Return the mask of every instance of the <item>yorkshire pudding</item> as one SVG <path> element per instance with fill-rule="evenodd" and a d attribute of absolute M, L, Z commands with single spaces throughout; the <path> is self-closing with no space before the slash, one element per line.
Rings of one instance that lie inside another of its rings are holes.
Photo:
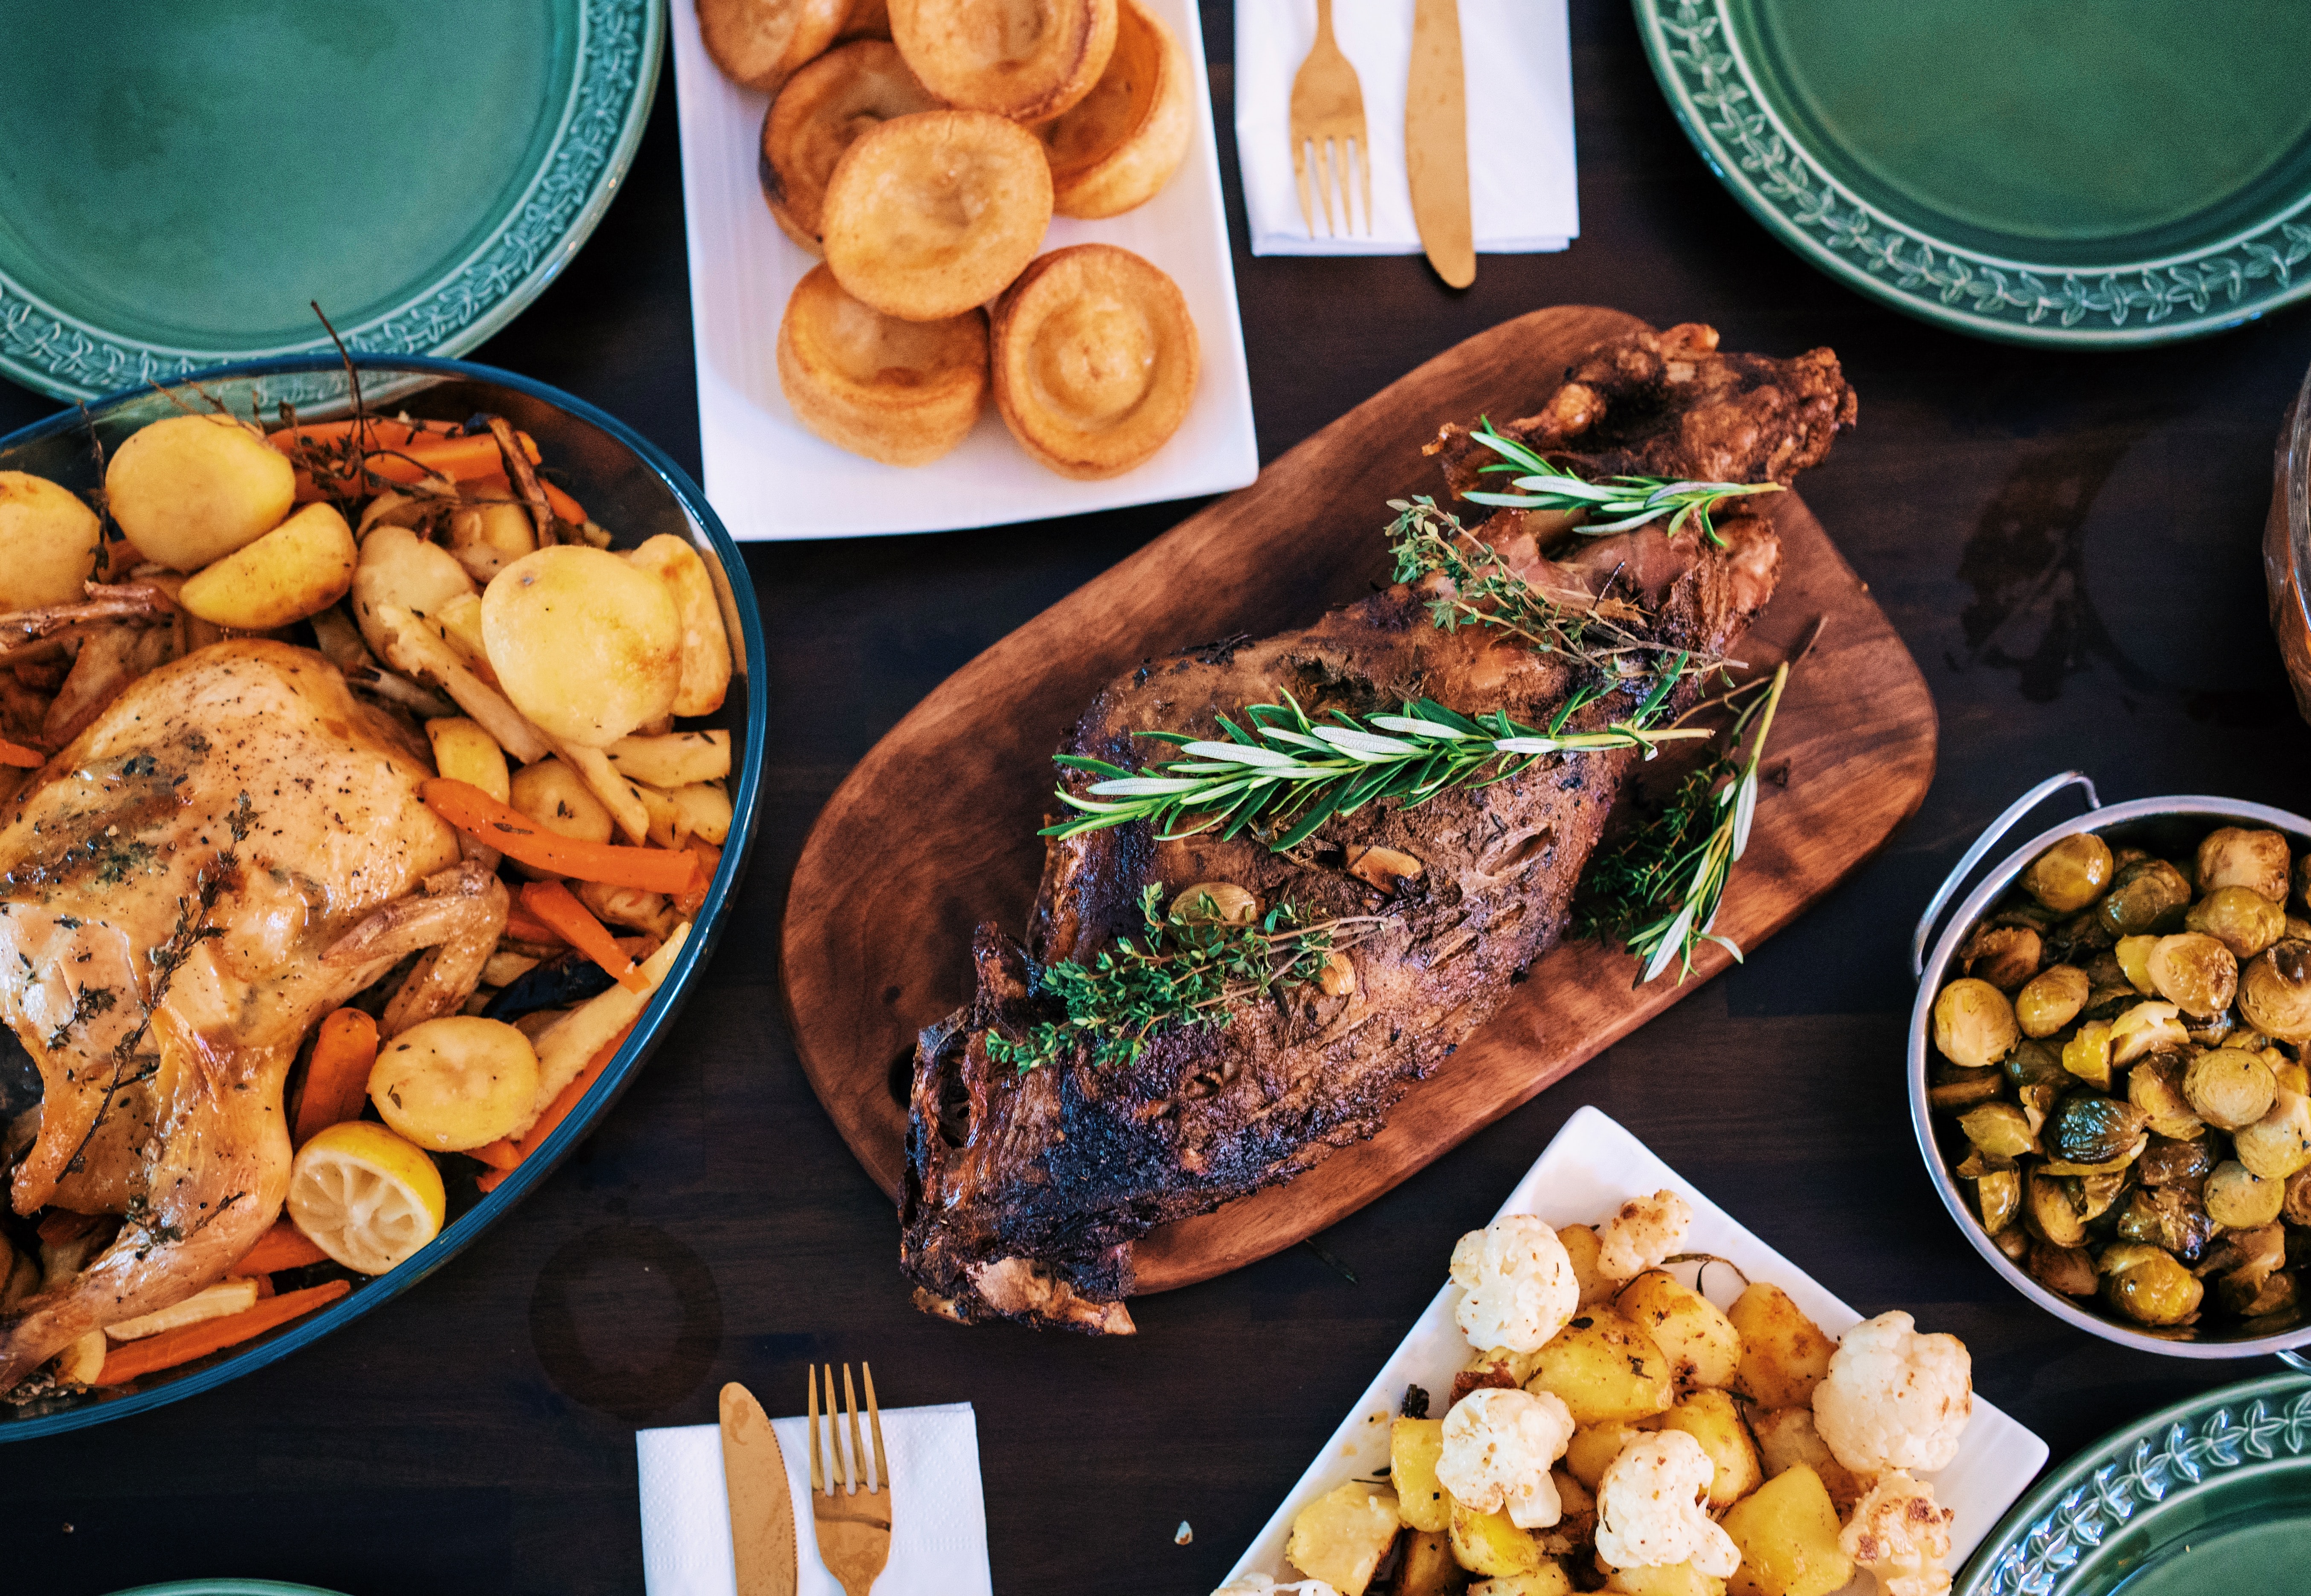
<path fill-rule="evenodd" d="M 1117 0 L 888 0 L 893 39 L 925 86 L 950 105 L 986 111 L 1033 125 L 1057 117 L 1085 98 L 1100 78 L 1114 48 L 1118 31 Z"/>
<path fill-rule="evenodd" d="M 777 364 L 782 390 L 798 418 L 815 433 L 847 450 L 896 466 L 920 466 L 948 453 L 970 432 L 983 406 L 988 387 L 987 317 L 976 307 L 945 321 L 907 321 L 886 316 L 846 293 L 824 263 L 805 275 L 790 296 L 777 341 Z"/>
<path fill-rule="evenodd" d="M 935 110 L 896 118 L 865 132 L 842 153 L 827 182 L 822 205 L 823 249 L 834 275 L 848 292 L 888 315 L 919 322 L 945 319 L 987 302 L 1018 276 L 1040 246 L 1051 215 L 1051 179 L 1042 145 L 1033 134 L 1001 117 L 969 110 Z"/>
<path fill-rule="evenodd" d="M 820 253 L 821 214 L 826 183 L 841 156 L 863 133 L 886 120 L 938 108 L 888 40 L 863 39 L 832 50 L 806 65 L 783 85 L 766 114 L 763 131 L 760 171 L 765 199 L 782 232 L 813 254 Z"/>
<path fill-rule="evenodd" d="M 1135 253 L 1105 244 L 1086 244 L 1056 250 L 1035 260 L 998 302 L 993 318 L 993 379 L 997 403 L 1004 422 L 1023 447 L 1042 464 L 1063 476 L 1088 480 L 1117 475 L 1147 460 L 1180 428 L 1193 397 L 1199 361 L 1198 336 L 1182 294 L 1168 275 Z"/>
<path fill-rule="evenodd" d="M 852 0 L 838 39 L 844 41 L 865 38 L 890 39 L 891 30 L 886 0 Z"/>
<path fill-rule="evenodd" d="M 744 87 L 773 92 L 787 77 L 828 48 L 843 27 L 854 0 L 697 0 L 696 8 L 702 42 L 719 70 Z"/>
<path fill-rule="evenodd" d="M 1117 215 L 1151 198 L 1169 179 L 1185 155 L 1192 126 L 1191 65 L 1173 31 L 1139 0 L 1119 0 L 1118 39 L 1108 65 L 1091 92 L 1073 108 L 1039 128 L 1052 170 L 1055 211 L 1061 215 L 1094 219 Z"/>

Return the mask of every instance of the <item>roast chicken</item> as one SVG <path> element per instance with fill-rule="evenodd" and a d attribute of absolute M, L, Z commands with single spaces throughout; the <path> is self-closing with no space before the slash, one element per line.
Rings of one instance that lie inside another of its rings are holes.
<path fill-rule="evenodd" d="M 982 924 L 973 943 L 976 990 L 968 1004 L 923 1033 L 915 1058 L 902 1208 L 902 1261 L 924 1310 L 965 1322 L 998 1319 L 1100 1333 L 1129 1333 L 1133 1243 L 1154 1227 L 1293 1178 L 1339 1147 L 1374 1135 L 1406 1089 L 1441 1068 L 1564 931 L 1575 886 L 1636 758 L 1622 751 L 1543 759 L 1492 785 L 1449 790 L 1413 809 L 1385 802 L 1331 819 L 1303 844 L 1280 853 L 1254 833 L 1163 840 L 1144 821 L 1052 842 L 1025 941 Z M 1072 730 L 1060 752 L 1137 767 L 1147 729 L 1220 737 L 1217 717 L 1291 694 L 1312 715 L 1388 713 L 1425 696 L 1470 716 L 1500 711 L 1540 726 L 1581 683 L 1575 668 L 1481 629 L 1438 630 L 1423 593 L 1399 585 L 1282 636 L 1158 659 L 1109 685 Z M 1834 355 L 1822 349 L 1787 362 L 1718 353 L 1710 328 L 1686 327 L 1609 343 L 1583 359 L 1537 415 L 1504 428 L 1591 475 L 1628 473 L 1740 482 L 1781 481 L 1818 460 L 1855 410 Z M 1154 885 L 1161 901 L 1208 882 L 1241 887 L 1263 906 L 1290 904 L 1304 922 L 1359 922 L 1348 978 L 1245 997 L 1212 1028 L 1157 1027 L 1136 1059 L 1094 1061 L 1087 1049 L 1025 1072 L 990 1056 L 990 1034 L 1017 1039 L 1056 1013 L 1042 972 L 1143 935 L 1143 892 Z M 1513 510 L 1486 522 L 1480 535 L 1534 587 L 1576 608 L 1609 600 L 1660 643 L 1725 657 L 1774 591 L 1780 550 L 1769 519 L 1748 498 L 1718 521 L 1722 545 L 1660 523 L 1594 539 Z M 1447 426 L 1433 447 L 1457 488 L 1476 483 L 1467 429 Z M 1587 730 L 1629 709 L 1617 693 L 1580 711 L 1571 725 Z M 1689 679 L 1670 712 L 1698 696 Z"/>
<path fill-rule="evenodd" d="M 292 1161 L 283 1088 L 301 1044 L 318 1020 L 424 948 L 385 1013 L 388 1033 L 462 1005 L 505 920 L 506 895 L 488 858 L 461 859 L 459 836 L 420 801 L 429 766 L 411 730 L 352 694 L 340 673 L 318 653 L 253 638 L 209 645 L 133 680 L 16 795 L 0 828 L 0 1014 L 36 1066 L 41 1092 L 9 1190 L 15 1209 L 120 1217 L 116 1239 L 82 1269 L 0 1314 L 0 1393 L 18 1387 L 47 1360 L 93 1330 L 173 1304 L 223 1277 L 281 1215 Z"/>

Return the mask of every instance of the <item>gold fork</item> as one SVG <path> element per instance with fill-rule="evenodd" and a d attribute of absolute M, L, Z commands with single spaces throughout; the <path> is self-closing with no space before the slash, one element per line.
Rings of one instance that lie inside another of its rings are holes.
<path fill-rule="evenodd" d="M 1316 0 L 1317 25 L 1315 39 L 1295 79 L 1290 105 L 1290 139 L 1300 206 L 1312 240 L 1314 236 L 1310 167 L 1313 164 L 1329 235 L 1355 229 L 1350 205 L 1350 166 L 1359 173 L 1365 234 L 1372 232 L 1371 168 L 1359 80 L 1353 67 L 1338 47 L 1332 30 L 1332 0 Z M 1337 184 L 1339 198 L 1341 229 L 1334 229 L 1333 192 Z"/>
<path fill-rule="evenodd" d="M 835 1402 L 833 1365 L 824 1365 L 826 1420 L 832 1445 L 822 1450 L 816 1365 L 807 1371 L 808 1452 L 813 1515 L 822 1561 L 849 1596 L 867 1596 L 888 1560 L 892 1522 L 892 1491 L 870 1365 L 861 1365 L 873 1439 L 873 1489 L 868 1489 L 866 1456 L 850 1367 L 843 1365 L 842 1382 L 850 1433 L 847 1451 Z"/>

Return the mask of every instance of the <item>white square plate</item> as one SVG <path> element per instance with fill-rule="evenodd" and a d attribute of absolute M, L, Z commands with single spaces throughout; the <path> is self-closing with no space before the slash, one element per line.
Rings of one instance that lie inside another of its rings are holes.
<path fill-rule="evenodd" d="M 1861 1316 L 1738 1224 L 1609 1117 L 1585 1105 L 1574 1114 L 1497 1213 L 1537 1215 L 1553 1226 L 1601 1222 L 1629 1199 L 1668 1188 L 1682 1196 L 1695 1211 L 1686 1250 L 1729 1259 L 1749 1279 L 1781 1286 L 1825 1331 L 1840 1338 Z M 1294 1578 L 1283 1557 L 1293 1521 L 1303 1506 L 1345 1481 L 1383 1474 L 1388 1467 L 1390 1425 L 1408 1384 L 1420 1384 L 1441 1405 L 1470 1348 L 1452 1316 L 1460 1290 L 1444 1286 L 1228 1576 L 1259 1571 L 1280 1581 Z M 1954 1511 L 1952 1570 L 1955 1574 L 2042 1469 L 2049 1454 L 2044 1441 L 1978 1396 L 1957 1458 L 1946 1470 L 1927 1476 L 1940 1504 Z M 1724 1307 L 1739 1291 L 1722 1269 L 1711 1275 L 1705 1294 Z M 1864 1596 L 1875 1587 L 1864 1574 L 1849 1586 L 1845 1596 Z M 1691 1284 L 1692 1266 L 1683 1267 L 1679 1275 Z"/>
<path fill-rule="evenodd" d="M 1118 217 L 1094 222 L 1054 218 L 1044 249 L 1099 240 L 1135 251 L 1170 275 L 1183 292 L 1200 339 L 1200 369 L 1194 402 L 1180 432 L 1142 467 L 1105 481 L 1075 482 L 1044 470 L 1015 444 L 990 403 L 973 432 L 948 457 L 916 469 L 886 466 L 842 451 L 805 430 L 781 397 L 774 360 L 777 332 L 790 291 L 816 261 L 779 232 L 758 187 L 759 138 L 768 98 L 730 83 L 705 54 L 691 0 L 673 0 L 671 12 L 705 490 L 722 521 L 738 540 L 789 539 L 952 529 L 1049 518 L 1232 491 L 1255 479 L 1258 458 L 1198 12 L 1192 0 L 1147 0 L 1180 36 L 1193 65 L 1194 126 L 1182 166 L 1151 201 Z"/>

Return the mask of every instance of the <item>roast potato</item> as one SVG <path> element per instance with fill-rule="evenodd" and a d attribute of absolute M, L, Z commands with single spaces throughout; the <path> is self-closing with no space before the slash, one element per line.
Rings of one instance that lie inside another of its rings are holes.
<path fill-rule="evenodd" d="M 989 388 L 987 317 L 975 307 L 942 320 L 919 321 L 886 315 L 846 292 L 824 264 L 805 275 L 791 294 L 779 330 L 775 357 L 781 391 L 798 419 L 817 436 L 848 451 L 893 466 L 925 465 L 949 453 L 968 436 L 984 408 Z"/>
<path fill-rule="evenodd" d="M 1436 1467 L 1443 1447 L 1443 1420 L 1400 1417 L 1393 1421 L 1391 1438 L 1391 1477 L 1396 1492 L 1400 1516 L 1406 1525 L 1417 1531 L 1440 1531 L 1448 1529 L 1452 1500 L 1436 1477 Z"/>
<path fill-rule="evenodd" d="M 438 773 L 444 778 L 466 781 L 503 804 L 510 801 L 510 777 L 504 753 L 488 731 L 475 721 L 463 716 L 429 719 L 424 726 Z"/>
<path fill-rule="evenodd" d="M 1399 1572 L 1389 1596 L 1456 1596 L 1467 1586 L 1468 1577 L 1452 1553 L 1449 1535 L 1443 1531 L 1414 1531 L 1405 1536 Z"/>
<path fill-rule="evenodd" d="M 0 470 L 0 612 L 76 603 L 84 597 L 84 585 L 94 571 L 102 540 L 100 519 L 78 496 L 57 483 L 22 472 Z"/>
<path fill-rule="evenodd" d="M 689 541 L 672 534 L 658 534 L 625 555 L 630 563 L 661 578 L 674 599 L 682 627 L 680 682 L 671 710 L 675 715 L 687 717 L 709 714 L 721 707 L 732 672 L 732 657 L 719 605 L 711 574 L 702 558 Z"/>
<path fill-rule="evenodd" d="M 1828 1596 L 1843 1589 L 1853 1575 L 1853 1563 L 1840 1547 L 1838 1513 L 1823 1482 L 1811 1468 L 1800 1462 L 1786 1469 L 1723 1514 L 1722 1525 L 1741 1551 L 1741 1564 L 1728 1586 L 1733 1596 Z"/>
<path fill-rule="evenodd" d="M 483 595 L 483 632 L 487 656 L 506 696 L 522 714 L 556 741 L 598 748 L 669 712 L 681 685 L 682 624 L 676 601 L 664 582 L 610 552 L 583 546 L 556 545 L 524 556 L 494 577 Z"/>
<path fill-rule="evenodd" d="M 1715 1468 L 1707 1504 L 1713 1513 L 1720 1513 L 1757 1487 L 1764 1477 L 1757 1450 L 1733 1396 L 1722 1389 L 1702 1389 L 1684 1397 L 1654 1422 L 1659 1429 L 1681 1431 L 1696 1438 Z"/>
<path fill-rule="evenodd" d="M 894 42 L 928 88 L 949 104 L 1031 124 L 1058 117 L 1086 97 L 1101 77 L 1118 42 L 1117 0 L 889 0 L 888 13 Z"/>
<path fill-rule="evenodd" d="M 1699 1387 L 1720 1388 L 1733 1383 L 1741 1354 L 1741 1337 L 1721 1310 L 1664 1271 L 1654 1269 L 1639 1275 L 1620 1291 L 1614 1303 L 1617 1312 L 1644 1329 L 1669 1360 L 1670 1373 L 1681 1391 Z"/>
<path fill-rule="evenodd" d="M 450 598 L 477 592 L 475 585 L 454 556 L 406 528 L 384 525 L 372 530 L 362 543 L 350 589 L 351 609 L 364 639 L 379 658 L 388 658 L 390 630 L 379 613 L 380 606 L 395 606 L 440 634 L 437 614 Z"/>
<path fill-rule="evenodd" d="M 1540 1349 L 1539 1366 L 1525 1389 L 1553 1393 L 1565 1402 L 1576 1426 L 1591 1426 L 1614 1420 L 1628 1421 L 1664 1411 L 1673 1400 L 1670 1361 L 1645 1330 L 1616 1313 L 1602 1308 L 1584 1311 Z"/>
<path fill-rule="evenodd" d="M 1481 1513 L 1455 1500 L 1451 1506 L 1449 1535 L 1455 1559 L 1470 1573 L 1487 1577 L 1511 1576 L 1537 1571 L 1545 1560 L 1534 1534 L 1513 1524 L 1505 1510 Z"/>
<path fill-rule="evenodd" d="M 336 603 L 351 587 L 359 554 L 350 528 L 334 505 L 318 501 L 303 508 L 275 528 L 191 576 L 181 588 L 178 600 L 189 614 L 217 625 L 245 631 L 268 631 L 310 616 Z"/>
<path fill-rule="evenodd" d="M 1029 454 L 1058 475 L 1082 481 L 1115 476 L 1147 461 L 1181 428 L 1193 398 L 1200 362 L 1198 335 L 1182 293 L 1169 276 L 1137 254 L 1106 244 L 1084 244 L 1053 251 L 1035 260 L 999 301 L 992 325 L 992 373 L 997 406 L 1007 426 Z"/>
<path fill-rule="evenodd" d="M 1643 1433 L 1634 1425 L 1614 1419 L 1578 1427 L 1570 1440 L 1563 1461 L 1565 1470 L 1592 1493 L 1599 1485 L 1607 1468 L 1631 1439 Z"/>
<path fill-rule="evenodd" d="M 454 556 L 475 582 L 485 584 L 503 567 L 536 549 L 536 521 L 528 508 L 509 497 L 486 499 L 462 504 L 449 515 L 449 547 Z"/>
<path fill-rule="evenodd" d="M 1696 1569 L 1689 1561 L 1674 1565 L 1614 1569 L 1601 1589 L 1626 1596 L 1724 1596 L 1725 1583 Z"/>
<path fill-rule="evenodd" d="M 1039 128 L 1051 168 L 1056 213 L 1091 220 L 1116 215 L 1146 202 L 1164 186 L 1185 156 L 1195 118 L 1191 65 L 1177 35 L 1140 0 L 1119 0 L 1117 42 L 1105 69 L 1092 91 L 1074 107 Z"/>
<path fill-rule="evenodd" d="M 1765 1409 L 1810 1404 L 1814 1388 L 1825 1378 L 1836 1345 L 1779 1286 L 1753 1282 L 1730 1308 L 1726 1316 L 1740 1339 L 1740 1354 L 1733 1389 Z"/>
<path fill-rule="evenodd" d="M 580 775 L 557 757 L 545 758 L 522 767 L 510 778 L 509 800 L 512 807 L 551 832 L 581 841 L 607 842 L 615 827 L 612 814 Z"/>
<path fill-rule="evenodd" d="M 1039 249 L 1051 216 L 1051 174 L 1041 144 L 1032 134 L 999 116 L 969 110 L 938 110 L 893 118 L 860 135 L 842 156 L 827 183 L 822 214 L 825 261 L 846 292 L 889 316 L 916 322 L 956 318 L 992 299 L 1017 278 Z"/>
<path fill-rule="evenodd" d="M 760 172 L 764 196 L 776 223 L 789 239 L 815 256 L 820 253 L 825 187 L 842 153 L 867 130 L 894 118 L 941 108 L 941 102 L 922 85 L 888 40 L 865 39 L 833 50 L 800 69 L 780 91 L 765 115 L 762 135 Z"/>
<path fill-rule="evenodd" d="M 256 540 L 287 517 L 295 499 L 295 472 L 289 460 L 252 427 L 222 414 L 182 414 L 158 420 L 132 433 L 114 452 L 105 472 L 107 506 L 124 534 L 143 557 L 181 571 L 196 571 Z"/>
<path fill-rule="evenodd" d="M 369 1079 L 370 1098 L 388 1127 L 414 1144 L 436 1152 L 470 1150 L 510 1134 L 525 1122 L 538 1090 L 538 1061 L 530 1040 L 509 1023 L 460 1014 L 423 1021 L 388 1041 L 379 1053 Z"/>
<path fill-rule="evenodd" d="M 1286 1559 L 1304 1573 L 1326 1583 L 1345 1596 L 1363 1596 L 1380 1562 L 1393 1543 L 1400 1528 L 1394 1495 L 1386 1487 L 1351 1481 L 1305 1506 L 1295 1519 L 1286 1552 Z"/>

